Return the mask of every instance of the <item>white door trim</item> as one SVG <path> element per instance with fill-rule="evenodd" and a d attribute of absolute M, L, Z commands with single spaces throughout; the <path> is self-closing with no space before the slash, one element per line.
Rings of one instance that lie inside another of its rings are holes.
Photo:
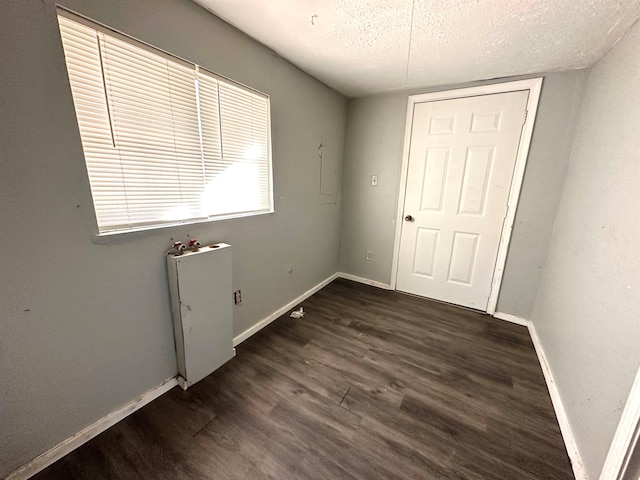
<path fill-rule="evenodd" d="M 521 188 L 535 120 L 543 79 L 540 77 L 524 80 L 430 93 L 409 96 L 408 103 L 400 181 L 398 193 L 397 211 L 395 220 L 396 226 L 390 285 L 392 289 L 396 288 L 400 242 L 409 157 L 414 108 L 415 104 L 428 101 L 443 100 L 511 92 L 525 90 L 530 92 L 527 105 L 527 116 L 522 131 L 509 196 L 507 213 L 503 226 L 487 309 L 487 313 L 492 315 L 495 311 L 504 270 L 510 238 Z"/>
<path fill-rule="evenodd" d="M 622 480 L 631 457 L 634 450 L 640 451 L 640 368 L 639 368 L 613 439 L 611 444 L 600 476 L 600 480 Z"/>

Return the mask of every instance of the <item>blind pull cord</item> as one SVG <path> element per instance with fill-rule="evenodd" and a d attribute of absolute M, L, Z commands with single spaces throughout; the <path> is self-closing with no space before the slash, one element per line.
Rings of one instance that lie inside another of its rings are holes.
<path fill-rule="evenodd" d="M 96 37 L 97 41 L 98 51 L 100 62 L 100 66 L 102 78 L 102 83 L 104 92 L 104 96 L 106 105 L 107 114 L 109 122 L 110 133 L 113 147 L 117 149 L 115 138 L 113 124 L 112 116 L 107 93 L 106 78 L 103 60 L 103 57 L 100 34 L 96 33 Z"/>

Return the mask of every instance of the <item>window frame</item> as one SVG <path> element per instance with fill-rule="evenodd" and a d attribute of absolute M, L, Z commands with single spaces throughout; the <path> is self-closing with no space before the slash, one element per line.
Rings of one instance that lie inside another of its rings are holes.
<path fill-rule="evenodd" d="M 88 181 L 89 180 L 96 223 L 96 239 L 132 235 L 159 229 L 200 224 L 239 218 L 267 215 L 275 212 L 274 203 L 274 196 L 271 117 L 271 99 L 269 95 L 254 88 L 214 72 L 199 64 L 190 61 L 107 26 L 78 14 L 58 5 L 56 9 L 56 15 L 78 23 L 84 26 L 117 39 L 178 64 L 182 66 L 211 77 L 216 81 L 264 98 L 266 102 L 266 165 L 267 205 L 264 209 L 230 213 L 226 213 L 164 221 L 160 219 L 144 223 L 140 222 L 131 224 L 127 227 L 113 228 L 109 226 L 100 227 L 97 211 L 84 145 L 82 149 Z M 77 112 L 75 104 L 75 99 L 72 91 L 72 97 L 77 121 Z M 65 67 L 70 82 L 69 72 L 65 58 Z M 63 42 L 60 24 L 58 30 Z M 221 122 L 220 113 L 216 121 Z M 79 121 L 77 129 L 80 133 Z M 223 155 L 220 161 L 224 161 Z"/>

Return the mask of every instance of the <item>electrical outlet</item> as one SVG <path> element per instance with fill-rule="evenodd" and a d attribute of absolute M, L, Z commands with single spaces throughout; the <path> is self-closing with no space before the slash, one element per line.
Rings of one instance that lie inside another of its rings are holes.
<path fill-rule="evenodd" d="M 366 254 L 365 259 L 366 257 L 366 261 L 372 261 L 372 257 L 373 257 L 372 251 L 367 251 Z"/>
<path fill-rule="evenodd" d="M 376 175 L 372 175 L 371 178 L 371 186 L 375 187 L 378 186 L 378 176 Z"/>
<path fill-rule="evenodd" d="M 241 304 L 242 300 L 242 297 L 241 290 L 237 290 L 233 292 L 234 301 L 235 305 L 237 305 Z"/>

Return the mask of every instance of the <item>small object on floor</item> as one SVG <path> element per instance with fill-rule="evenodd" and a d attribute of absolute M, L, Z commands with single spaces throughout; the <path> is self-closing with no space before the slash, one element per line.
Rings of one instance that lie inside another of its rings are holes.
<path fill-rule="evenodd" d="M 292 311 L 290 315 L 291 318 L 297 318 L 295 319 L 303 318 L 305 314 L 305 313 L 302 307 L 300 307 L 299 310 Z"/>

